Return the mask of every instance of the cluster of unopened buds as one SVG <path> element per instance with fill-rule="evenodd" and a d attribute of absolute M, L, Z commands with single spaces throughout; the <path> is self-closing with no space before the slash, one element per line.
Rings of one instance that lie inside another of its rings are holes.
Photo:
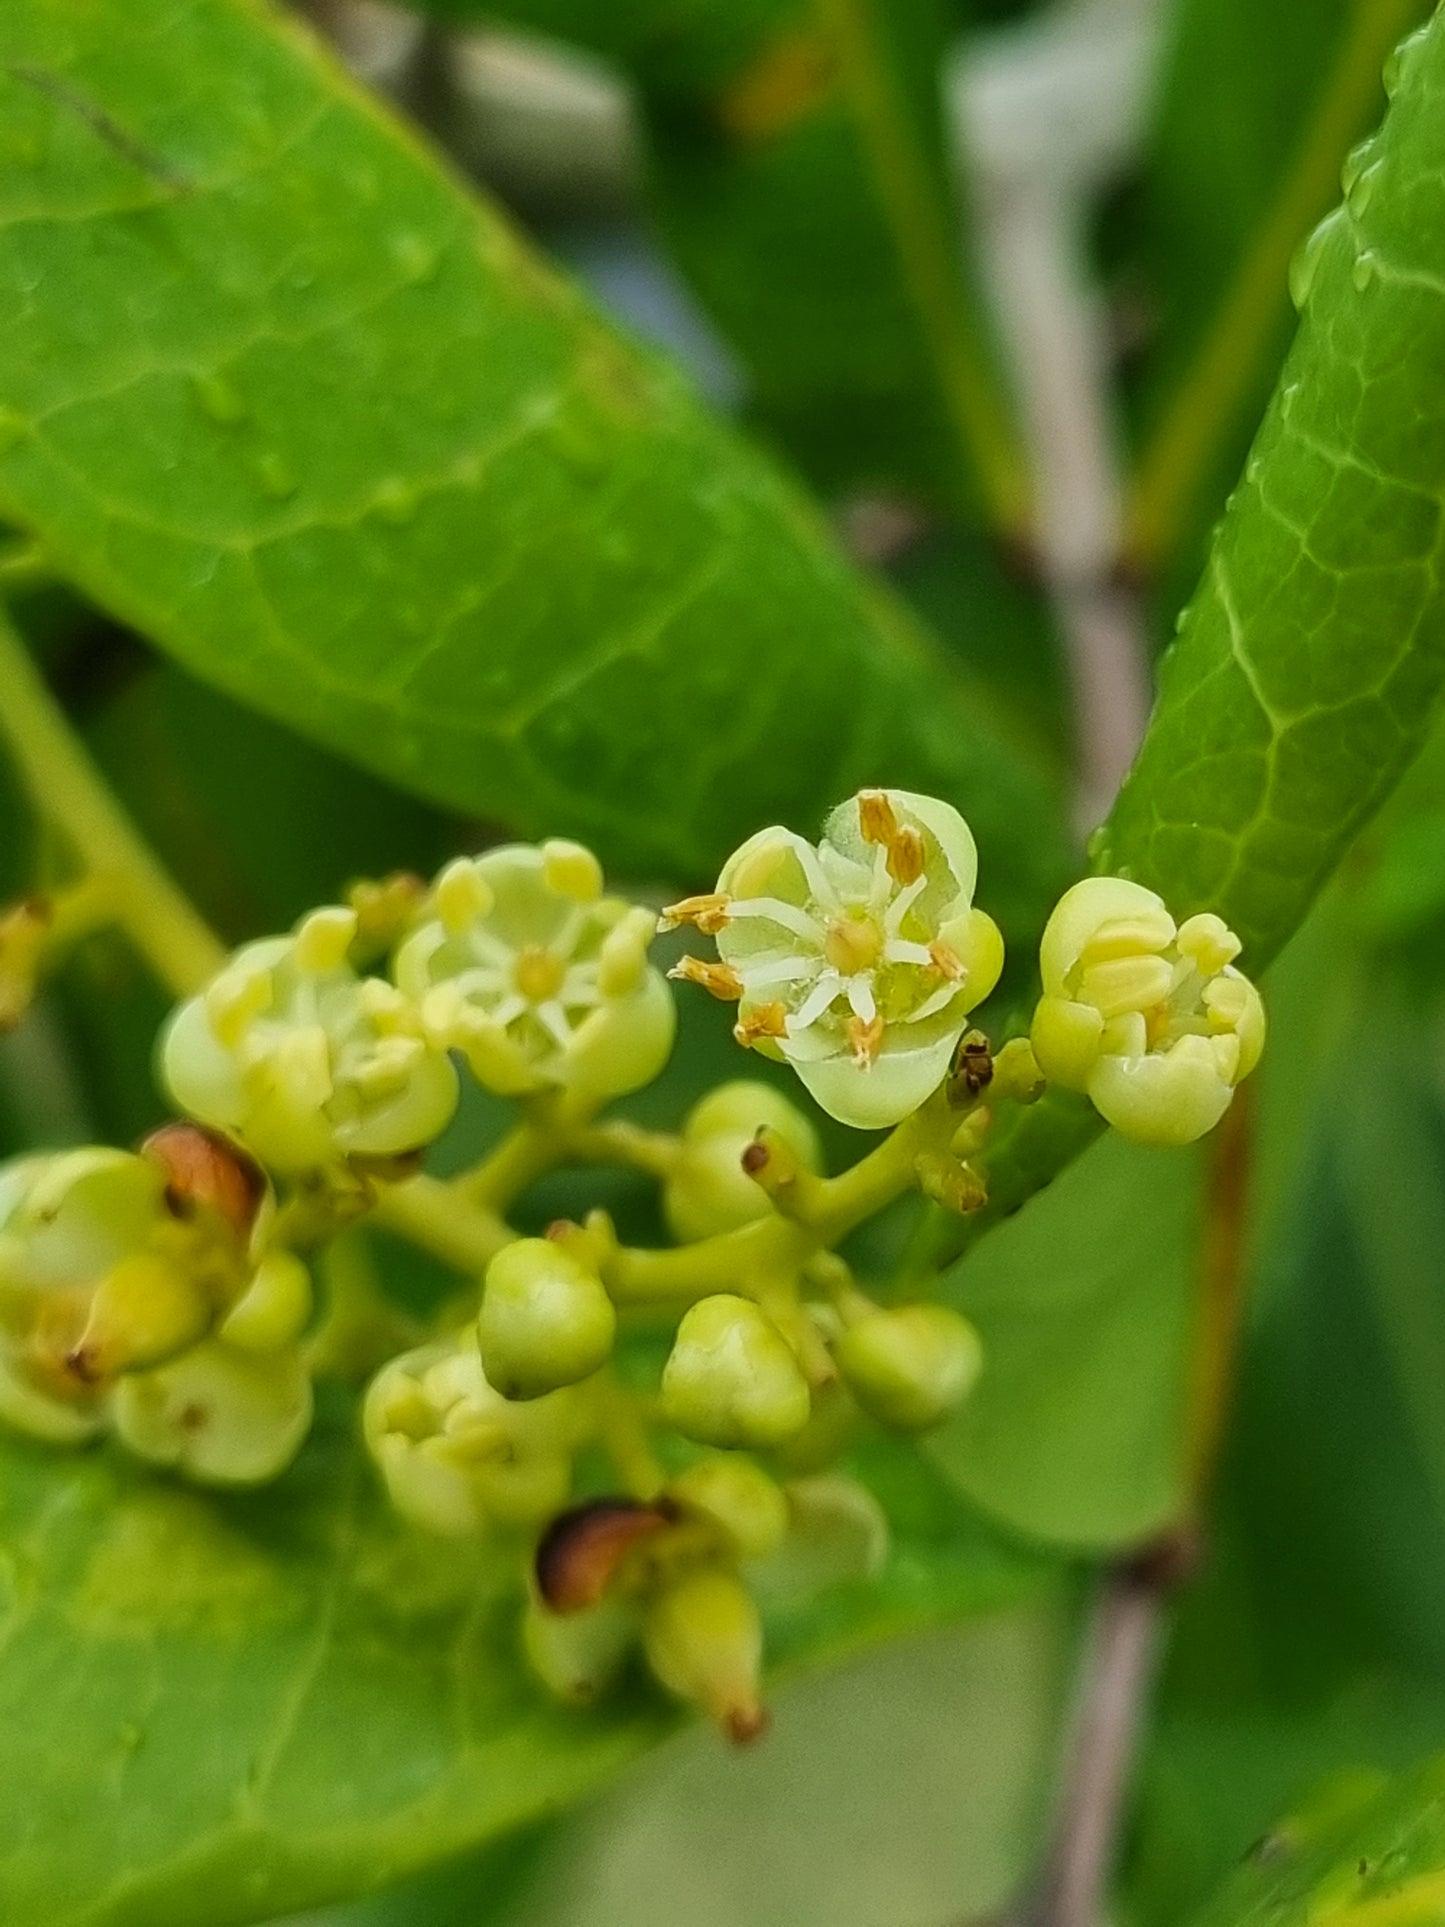
<path fill-rule="evenodd" d="M 168 1022 L 159 1061 L 179 1118 L 132 1152 L 90 1149 L 25 1158 L 0 1172 L 0 1416 L 32 1437 L 73 1446 L 108 1434 L 135 1455 L 204 1484 L 246 1486 L 277 1477 L 301 1448 L 338 1307 L 314 1304 L 312 1262 L 370 1219 L 419 1243 L 468 1276 L 469 1298 L 395 1356 L 394 1317 L 378 1316 L 362 1410 L 363 1437 L 391 1505 L 418 1532 L 515 1544 L 527 1575 L 522 1641 L 536 1674 L 569 1703 L 591 1701 L 639 1654 L 659 1682 L 743 1739 L 761 1728 L 762 1601 L 827 1577 L 868 1575 L 887 1557 L 887 1523 L 869 1492 L 837 1468 L 860 1426 L 924 1433 L 959 1410 L 985 1361 L 974 1328 L 940 1296 L 861 1284 L 838 1247 L 904 1193 L 963 1215 L 984 1205 L 987 1137 L 1001 1108 L 1034 1102 L 1050 1083 L 1085 1095 L 1117 1130 L 1148 1143 L 1185 1144 L 1214 1126 L 1263 1048 L 1264 1016 L 1229 929 L 1207 912 L 1176 923 L 1158 896 L 1125 878 L 1089 878 L 1066 893 L 1047 924 L 1033 1024 L 996 1050 L 970 1024 L 1005 962 L 999 929 L 973 901 L 978 865 L 968 825 L 948 804 L 904 791 L 866 790 L 834 810 L 817 845 L 781 827 L 759 832 L 726 862 L 715 889 L 656 912 L 607 895 L 597 861 L 576 843 L 508 846 L 450 863 L 430 885 L 397 878 L 307 915 L 292 933 L 247 945 Z M 674 995 L 650 951 L 657 934 L 686 927 L 714 941 L 716 957 L 682 956 L 668 973 L 734 1005 L 737 1042 L 793 1070 L 821 1111 L 848 1126 L 889 1133 L 831 1178 L 812 1122 L 773 1081 L 730 1081 L 697 1101 L 675 1134 L 644 1130 L 604 1108 L 658 1076 L 674 1043 Z M 671 1244 L 626 1246 L 602 1211 L 522 1237 L 507 1214 L 547 1170 L 611 1161 L 654 1178 Z M 458 1107 L 462 1074 L 518 1105 L 518 1123 L 476 1166 L 444 1181 L 422 1167 Z"/>

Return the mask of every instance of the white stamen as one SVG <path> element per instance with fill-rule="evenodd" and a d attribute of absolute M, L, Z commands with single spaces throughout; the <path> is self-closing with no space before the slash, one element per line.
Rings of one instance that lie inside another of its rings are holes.
<path fill-rule="evenodd" d="M 843 980 L 837 971 L 828 970 L 822 973 L 814 987 L 797 1011 L 787 1021 L 790 1034 L 806 1029 L 826 1012 L 843 990 Z"/>
<path fill-rule="evenodd" d="M 866 1024 L 871 1023 L 876 1014 L 876 1003 L 873 992 L 872 972 L 860 973 L 852 976 L 847 985 L 847 996 L 850 1007 L 856 1016 Z"/>
<path fill-rule="evenodd" d="M 801 940 L 821 948 L 826 937 L 822 925 L 805 911 L 774 897 L 735 900 L 730 907 L 730 919 L 735 921 L 752 918 L 771 921 Z"/>
<path fill-rule="evenodd" d="M 885 928 L 889 936 L 896 936 L 907 913 L 916 899 L 927 886 L 927 875 L 920 875 L 898 892 L 886 911 Z"/>

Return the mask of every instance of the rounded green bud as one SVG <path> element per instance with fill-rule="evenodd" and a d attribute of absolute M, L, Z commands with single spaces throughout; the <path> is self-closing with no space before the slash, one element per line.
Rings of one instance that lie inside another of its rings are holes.
<path fill-rule="evenodd" d="M 683 1127 L 681 1156 L 667 1180 L 662 1198 L 669 1226 L 677 1240 L 685 1242 L 732 1230 L 767 1214 L 771 1207 L 767 1193 L 743 1170 L 742 1157 L 759 1130 L 765 1127 L 777 1133 L 810 1172 L 822 1168 L 818 1137 L 810 1121 L 776 1089 L 756 1080 L 735 1080 L 714 1090 L 692 1109 Z"/>
<path fill-rule="evenodd" d="M 230 1344 L 246 1351 L 267 1352 L 284 1348 L 298 1340 L 311 1315 L 313 1302 L 310 1275 L 306 1265 L 294 1252 L 278 1247 L 263 1255 L 247 1287 L 220 1325 L 220 1336 Z"/>
<path fill-rule="evenodd" d="M 700 1442 L 724 1448 L 755 1448 L 776 1445 L 798 1433 L 807 1422 L 811 1403 L 808 1385 L 790 1347 L 772 1320 L 750 1299 L 720 1293 L 693 1304 L 681 1321 L 662 1378 L 662 1404 L 669 1421 L 683 1434 Z"/>
<path fill-rule="evenodd" d="M 968 1321 L 948 1307 L 935 1304 L 918 1304 L 870 1312 L 844 1330 L 834 1349 L 839 1368 L 860 1406 L 880 1423 L 901 1431 L 920 1432 L 939 1424 L 962 1404 L 981 1370 L 982 1354 L 977 1333 Z"/>
<path fill-rule="evenodd" d="M 611 1354 L 616 1332 L 616 1311 L 597 1274 L 561 1244 L 547 1239 L 522 1239 L 501 1249 L 488 1266 L 478 1328 L 481 1361 L 489 1383 L 507 1399 L 529 1400 L 579 1381 L 596 1372 Z"/>
<path fill-rule="evenodd" d="M 750 1559 L 767 1557 L 781 1542 L 789 1523 L 788 1501 L 781 1487 L 754 1461 L 742 1455 L 729 1454 L 701 1458 L 670 1482 L 667 1495 L 684 1511 L 717 1526 L 737 1556 Z"/>
<path fill-rule="evenodd" d="M 272 1480 L 292 1462 L 310 1427 L 313 1405 L 311 1380 L 303 1361 L 295 1350 L 257 1356 L 211 1338 L 156 1370 L 128 1375 L 120 1380 L 114 1396 L 114 1427 L 123 1444 L 143 1460 L 172 1468 L 197 1483 L 219 1486 L 252 1486 Z"/>
<path fill-rule="evenodd" d="M 755 1601 L 733 1574 L 719 1568 L 704 1567 L 688 1571 L 664 1587 L 650 1602 L 644 1621 L 644 1648 L 651 1671 L 670 1693 L 701 1708 L 720 1725 L 729 1738 L 740 1744 L 756 1738 L 764 1730 L 767 1717 L 760 1698 L 762 1627 Z"/>
<path fill-rule="evenodd" d="M 587 1399 L 572 1387 L 523 1403 L 506 1400 L 485 1377 L 473 1327 L 398 1357 L 381 1368 L 367 1389 L 362 1412 L 364 1439 L 398 1513 L 426 1530 L 455 1538 L 481 1533 L 490 1526 L 532 1527 L 554 1515 L 566 1505 L 571 1483 L 571 1455 L 592 1423 Z"/>
<path fill-rule="evenodd" d="M 522 1632 L 524 1652 L 533 1671 L 554 1696 L 567 1706 L 584 1707 L 593 1704 L 617 1678 L 639 1633 L 636 1608 L 626 1600 L 606 1599 L 584 1611 L 562 1614 L 549 1609 L 535 1597 L 530 1597 L 525 1611 Z"/>

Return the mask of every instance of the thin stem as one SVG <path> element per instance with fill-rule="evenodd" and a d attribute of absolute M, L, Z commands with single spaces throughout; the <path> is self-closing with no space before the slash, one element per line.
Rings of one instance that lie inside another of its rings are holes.
<path fill-rule="evenodd" d="M 567 1164 L 616 1164 L 638 1169 L 659 1180 L 670 1174 L 680 1154 L 680 1140 L 669 1134 L 649 1131 L 621 1119 L 592 1123 L 590 1113 L 594 1106 L 576 1107 L 559 1095 L 536 1102 L 530 1114 L 477 1165 L 453 1180 L 454 1188 L 475 1204 L 503 1213 L 525 1189 L 548 1171 Z"/>
<path fill-rule="evenodd" d="M 940 1138 L 946 1143 L 959 1118 L 939 1100 L 908 1119 L 854 1166 L 832 1179 L 814 1181 L 789 1217 L 774 1214 L 726 1233 L 676 1247 L 656 1250 L 621 1247 L 607 1262 L 605 1274 L 609 1290 L 619 1303 L 688 1302 L 714 1291 L 750 1292 L 759 1280 L 772 1280 L 797 1268 L 814 1253 L 827 1248 L 915 1184 L 918 1154 Z"/>
<path fill-rule="evenodd" d="M 1199 1518 L 1217 1465 L 1235 1375 L 1243 1310 L 1246 1212 L 1250 1170 L 1251 1118 L 1247 1088 L 1237 1094 L 1212 1144 L 1199 1272 L 1199 1308 L 1193 1354 L 1193 1373 L 1183 1429 L 1184 1518 L 1156 1544 L 1106 1569 L 1084 1644 L 1075 1705 L 1050 1835 L 1037 1885 L 1019 1916 L 1019 1927 L 1099 1927 L 1144 1714 L 1156 1671 L 1160 1634 L 1169 1594 L 1188 1576 L 1195 1562 Z"/>
<path fill-rule="evenodd" d="M 872 0 L 814 0 L 815 13 L 833 52 L 872 167 L 882 206 L 897 248 L 905 286 L 917 314 L 953 430 L 998 533 L 1022 539 L 1030 517 L 1029 483 L 1022 452 L 990 371 L 986 347 L 966 308 L 951 217 L 941 185 L 935 180 L 884 52 L 878 47 Z"/>
<path fill-rule="evenodd" d="M 4 611 L 0 609 L 0 731 L 37 806 L 71 841 L 89 872 L 115 881 L 118 921 L 160 979 L 175 995 L 188 995 L 206 982 L 224 962 L 224 949 L 135 829 L 47 688 Z"/>
<path fill-rule="evenodd" d="M 518 1236 L 503 1220 L 459 1195 L 451 1185 L 426 1175 L 418 1175 L 398 1184 L 384 1187 L 378 1194 L 369 1221 L 404 1238 L 461 1273 L 479 1277 L 497 1251 Z"/>
<path fill-rule="evenodd" d="M 1163 1594 L 1144 1569 L 1131 1563 L 1111 1568 L 1102 1581 L 1086 1635 L 1065 1754 L 1060 1793 L 1037 1887 L 1018 1915 L 1019 1927 L 1098 1927 L 1145 1704 L 1156 1670 Z"/>
<path fill-rule="evenodd" d="M 646 1502 L 655 1499 L 665 1483 L 665 1475 L 649 1444 L 640 1404 L 609 1368 L 602 1373 L 596 1387 L 601 1441 L 626 1492 L 633 1498 Z"/>

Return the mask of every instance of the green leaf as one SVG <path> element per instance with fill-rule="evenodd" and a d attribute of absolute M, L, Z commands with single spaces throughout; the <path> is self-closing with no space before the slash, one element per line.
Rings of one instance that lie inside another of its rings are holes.
<path fill-rule="evenodd" d="M 522 829 L 596 838 L 612 862 L 699 876 L 761 819 L 810 821 L 859 781 L 885 778 L 953 795 L 975 818 L 1001 917 L 1025 928 L 1057 873 L 1061 846 L 1042 785 L 999 742 L 900 606 L 852 572 L 789 484 L 701 408 L 676 373 L 629 347 L 328 62 L 302 29 L 245 0 L 145 0 L 145 32 L 127 0 L 20 0 L 0 17 L 0 314 L 0 514 L 38 532 L 65 573 L 208 680 L 420 793 Z"/>
<path fill-rule="evenodd" d="M 751 413 L 822 485 L 910 485 L 954 506 L 983 499 L 996 526 L 1023 534 L 1027 487 L 1021 446 L 1008 417 L 979 302 L 966 290 L 943 122 L 942 75 L 956 29 L 944 0 L 758 0 L 725 8 L 630 0 L 606 8 L 570 0 L 429 0 L 430 9 L 456 18 L 496 18 L 571 40 L 622 61 L 638 89 L 647 142 L 645 186 L 663 241 L 747 372 Z"/>
<path fill-rule="evenodd" d="M 1345 1779 L 1325 1790 L 1313 1805 L 1278 1822 L 1216 1901 L 1196 1917 L 1197 1927 L 1345 1927 L 1431 1927 L 1445 1908 L 1445 1760 L 1435 1760 L 1387 1784 L 1368 1774 Z"/>
<path fill-rule="evenodd" d="M 1179 915 L 1208 904 L 1244 937 L 1246 968 L 1260 969 L 1299 922 L 1323 879 L 1424 742 L 1445 674 L 1440 568 L 1445 552 L 1439 481 L 1445 469 L 1445 428 L 1436 401 L 1445 360 L 1445 28 L 1438 17 L 1396 56 L 1394 107 L 1366 155 L 1350 199 L 1315 241 L 1299 286 L 1307 297 L 1302 326 L 1236 495 L 1214 542 L 1205 576 L 1161 672 L 1159 701 L 1142 751 L 1103 834 L 1096 865 L 1159 886 Z"/>
<path fill-rule="evenodd" d="M 0 1716 L 0 1916 L 55 1927 L 223 1927 L 365 1891 L 566 1805 L 599 1784 L 676 1724 L 659 1695 L 641 1688 L 615 1705 L 581 1715 L 556 1709 L 522 1669 L 515 1640 L 521 1592 L 516 1557 L 446 1545 L 403 1530 L 376 1496 L 345 1407 L 335 1410 L 282 1483 L 252 1497 L 199 1496 L 103 1454 L 58 1456 L 8 1440 L 1 1449 Z M 784 1668 L 934 1620 L 996 1609 L 1045 1585 L 1049 1569 L 1003 1543 L 936 1480 L 916 1475 L 908 1448 L 891 1448 L 871 1462 L 896 1529 L 895 1552 L 881 1578 L 787 1605 L 770 1620 L 771 1651 Z"/>
<path fill-rule="evenodd" d="M 962 1413 L 933 1442 L 932 1451 L 965 1495 L 1015 1528 L 1040 1537 L 1094 1548 L 1137 1542 L 1178 1516 L 1181 1499 L 1182 1411 L 1196 1296 L 1197 1237 L 1202 1203 L 1203 1156 L 1142 1149 L 1111 1135 L 1096 1143 L 1050 1186 L 985 1240 L 956 1274 L 954 1300 L 975 1321 L 983 1340 L 986 1369 Z"/>
<path fill-rule="evenodd" d="M 1379 116 L 1381 63 L 1396 38 L 1428 12 L 1425 0 L 1286 0 L 1265 10 L 1247 0 L 1185 0 L 1174 11 L 1153 133 L 1143 159 L 1145 273 L 1161 320 L 1143 372 L 1140 451 L 1125 539 L 1136 559 L 1147 564 L 1169 563 L 1178 544 L 1219 501 L 1246 448 L 1290 335 L 1285 269 L 1296 246 L 1332 202 L 1346 149 Z"/>

